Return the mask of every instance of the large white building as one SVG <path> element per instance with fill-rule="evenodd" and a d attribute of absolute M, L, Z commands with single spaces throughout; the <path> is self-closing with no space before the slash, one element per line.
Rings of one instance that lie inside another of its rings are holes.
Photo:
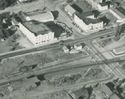
<path fill-rule="evenodd" d="M 23 33 L 34 46 L 41 45 L 49 42 L 55 40 L 54 36 L 54 32 L 51 32 L 49 28 L 45 25 L 42 23 L 37 23 L 37 25 L 33 22 L 31 20 L 30 22 L 26 22 L 22 24 L 22 23 L 17 24 L 19 25 L 20 32 L 21 31 Z"/>
<path fill-rule="evenodd" d="M 28 14 L 30 13 L 26 14 L 23 12 L 19 12 L 15 17 L 14 19 L 13 17 L 12 23 L 13 25 L 17 25 L 19 26 L 19 30 L 23 33 L 32 44 L 36 46 L 39 45 L 49 44 L 55 42 L 56 42 L 61 39 L 66 39 L 68 34 L 67 33 L 63 27 L 59 24 L 56 23 L 58 22 L 54 22 L 54 17 L 52 13 L 53 12 L 38 13 Z"/>
<path fill-rule="evenodd" d="M 95 32 L 103 29 L 103 21 L 102 21 L 99 19 L 95 18 L 95 13 L 92 11 L 87 12 L 81 11 L 80 11 L 81 10 L 79 7 L 80 10 L 79 10 L 80 12 L 76 11 L 72 6 L 73 5 L 67 5 L 66 7 L 65 5 L 65 10 L 72 18 L 75 24 L 82 30 L 86 32 Z"/>
<path fill-rule="evenodd" d="M 82 14 L 78 13 L 75 13 L 74 16 L 74 21 L 77 26 L 81 29 L 86 32 L 95 32 L 103 29 L 103 21 L 102 21 L 99 19 L 97 19 L 95 18 L 93 13 L 91 12 L 87 12 L 85 13 L 80 13 Z"/>

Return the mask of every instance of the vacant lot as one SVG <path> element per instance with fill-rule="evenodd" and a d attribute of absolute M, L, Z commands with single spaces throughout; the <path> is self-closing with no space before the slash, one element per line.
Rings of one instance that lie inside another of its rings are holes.
<path fill-rule="evenodd" d="M 49 50 L 45 52 L 43 51 L 35 53 L 29 54 L 24 55 L 10 58 L 4 60 L 0 65 L 0 71 L 1 69 L 0 73 L 2 76 L 2 74 L 4 75 L 11 72 L 15 72 L 19 70 L 20 67 L 34 65 L 39 65 L 41 67 L 47 65 L 47 64 L 52 65 L 51 63 L 56 62 L 56 64 L 61 62 L 66 61 L 69 59 L 72 59 L 80 57 L 84 57 L 84 55 L 79 53 L 77 54 L 65 54 L 62 49 L 63 48 L 56 48 L 58 49 Z"/>

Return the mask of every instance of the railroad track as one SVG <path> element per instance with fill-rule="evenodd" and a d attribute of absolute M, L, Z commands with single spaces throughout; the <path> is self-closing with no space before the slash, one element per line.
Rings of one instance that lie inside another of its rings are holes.
<path fill-rule="evenodd" d="M 63 67 L 62 65 L 67 63 L 65 62 L 61 63 L 60 66 L 58 66 L 59 64 L 47 67 L 42 68 L 37 70 L 27 72 L 27 73 L 17 75 L 13 77 L 8 78 L 8 77 L 4 79 L 1 79 L 0 81 L 0 85 L 8 84 L 8 83 L 16 81 L 27 78 L 31 76 L 43 75 L 57 72 L 62 71 L 73 69 L 80 68 L 84 68 L 94 66 L 98 66 L 102 65 L 106 63 L 107 64 L 116 63 L 114 62 L 118 63 L 116 62 L 121 62 L 125 61 L 125 59 L 115 58 L 116 59 L 112 59 L 100 61 L 96 62 L 90 61 L 83 64 L 67 65 L 69 66 L 65 65 Z"/>

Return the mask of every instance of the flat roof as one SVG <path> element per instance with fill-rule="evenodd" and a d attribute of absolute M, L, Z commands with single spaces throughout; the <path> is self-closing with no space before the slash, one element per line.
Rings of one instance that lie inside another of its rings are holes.
<path fill-rule="evenodd" d="M 65 32 L 65 29 L 61 26 L 53 22 L 46 22 L 45 24 L 53 33 L 54 31 L 54 36 L 56 37 L 60 37 L 61 34 Z"/>
<path fill-rule="evenodd" d="M 31 15 L 29 16 L 31 20 L 36 20 L 42 22 L 46 22 L 52 20 L 50 21 L 54 21 L 54 17 L 52 13 L 53 12 L 44 12 L 42 13 L 35 13 L 35 15 Z"/>
<path fill-rule="evenodd" d="M 95 14 L 91 11 L 87 11 L 89 12 L 84 12 L 80 14 L 84 16 L 85 16 L 85 17 L 94 15 Z"/>
<path fill-rule="evenodd" d="M 72 7 L 70 6 L 72 5 L 67 4 L 69 5 L 66 5 L 65 9 L 67 10 L 72 14 L 76 12 L 76 10 Z"/>
<path fill-rule="evenodd" d="M 74 3 L 70 5 L 78 12 L 81 13 L 83 12 L 82 8 L 81 8 L 76 4 Z"/>
<path fill-rule="evenodd" d="M 125 53 L 125 46 L 120 46 L 120 47 L 113 49 L 113 52 L 116 54 L 120 54 Z"/>
<path fill-rule="evenodd" d="M 23 24 L 26 28 L 37 36 L 38 35 L 42 34 L 43 35 L 49 33 L 51 30 L 44 24 L 40 22 L 34 21 L 27 21 L 29 22 L 24 22 Z"/>

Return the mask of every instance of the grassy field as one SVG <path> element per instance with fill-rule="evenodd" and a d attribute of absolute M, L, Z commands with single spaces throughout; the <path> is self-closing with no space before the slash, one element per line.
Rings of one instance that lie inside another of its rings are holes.
<path fill-rule="evenodd" d="M 15 57 L 4 59 L 2 63 L 0 65 L 1 70 L 0 73 L 2 75 L 8 74 L 9 73 L 18 71 L 20 67 L 34 65 L 39 65 L 41 69 L 43 67 L 41 66 L 46 66 L 47 64 L 52 65 L 54 61 L 56 64 L 61 62 L 66 61 L 69 59 L 73 59 L 77 57 L 80 57 L 85 56 L 80 53 L 74 54 L 67 54 L 63 52 L 62 48 L 58 48 L 53 50 L 49 51 L 51 50 L 45 52 L 43 51 L 35 53 L 23 55 L 21 56 Z"/>
<path fill-rule="evenodd" d="M 0 53 L 3 53 L 16 50 L 19 49 L 21 49 L 22 48 L 17 41 L 17 40 L 19 37 L 18 33 L 15 33 L 15 34 L 11 36 L 7 39 L 4 41 L 0 41 L 0 47 L 1 45 L 0 49 Z"/>

